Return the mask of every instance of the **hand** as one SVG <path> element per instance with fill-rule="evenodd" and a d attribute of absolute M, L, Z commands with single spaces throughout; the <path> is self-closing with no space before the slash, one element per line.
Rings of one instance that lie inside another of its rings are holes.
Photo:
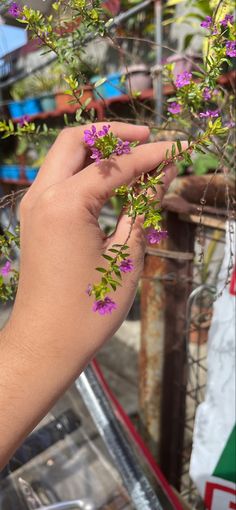
<path fill-rule="evenodd" d="M 173 144 L 166 142 L 144 144 L 149 136 L 149 128 L 113 122 L 110 130 L 124 140 L 139 140 L 141 145 L 133 149 L 130 154 L 115 157 L 98 165 L 90 162 L 88 151 L 83 141 L 84 127 L 68 128 L 63 130 L 50 150 L 36 179 L 22 200 L 20 213 L 21 225 L 21 255 L 19 287 L 12 315 L 3 333 L 1 344 L 3 367 L 0 378 L 13 381 L 13 385 L 7 384 L 6 405 L 13 399 L 10 430 L 3 424 L 5 435 L 1 435 L 1 420 L 0 425 L 0 442 L 5 441 L 6 430 L 10 436 L 7 442 L 13 449 L 49 409 L 52 404 L 80 373 L 89 360 L 107 339 L 111 337 L 125 318 L 132 303 L 143 264 L 145 243 L 140 217 L 136 222 L 129 240 L 130 254 L 136 270 L 123 276 L 122 286 L 115 294 L 117 309 L 110 315 L 102 316 L 92 311 L 93 299 L 86 295 L 87 284 L 97 281 L 99 276 L 95 268 L 103 263 L 102 255 L 113 243 L 124 243 L 130 228 L 130 218 L 124 215 L 119 220 L 115 233 L 110 237 L 105 237 L 98 224 L 98 217 L 102 207 L 119 185 L 131 183 L 142 174 L 155 169 L 165 156 L 166 150 Z M 166 186 L 174 177 L 166 173 Z"/>
<path fill-rule="evenodd" d="M 167 148 L 172 145 L 166 142 L 139 146 L 133 150 L 131 154 L 114 157 L 103 164 L 89 164 L 87 148 L 83 141 L 83 126 L 62 131 L 47 157 L 35 181 L 22 201 L 21 210 L 21 260 L 19 288 L 13 317 L 19 314 L 18 321 L 24 308 L 30 312 L 32 318 L 39 314 L 45 322 L 60 339 L 62 330 L 68 338 L 73 338 L 76 343 L 78 338 L 93 338 L 92 344 L 98 346 L 113 334 L 127 314 L 135 293 L 138 279 L 143 266 L 144 239 L 141 221 L 137 221 L 129 241 L 130 253 L 136 269 L 132 274 L 124 275 L 122 288 L 114 294 L 118 309 L 111 316 L 101 317 L 92 311 L 92 299 L 86 295 L 86 289 L 89 283 L 99 279 L 99 275 L 94 268 L 104 263 L 102 255 L 112 244 L 124 242 L 130 230 L 130 218 L 124 216 L 120 219 L 115 234 L 106 239 L 98 224 L 98 217 L 102 207 L 112 194 L 114 189 L 124 183 L 128 184 L 141 174 L 155 168 L 163 160 Z M 115 123 L 110 129 L 120 138 L 145 142 L 149 134 L 148 128 Z M 91 354 L 90 341 L 87 345 L 85 362 Z M 78 317 L 83 318 L 82 324 Z"/>

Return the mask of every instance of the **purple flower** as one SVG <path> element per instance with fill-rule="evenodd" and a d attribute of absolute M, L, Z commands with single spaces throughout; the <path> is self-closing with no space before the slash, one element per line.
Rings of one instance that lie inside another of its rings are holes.
<path fill-rule="evenodd" d="M 96 312 L 97 310 L 100 315 L 104 315 L 108 313 L 110 313 L 114 310 L 117 309 L 117 304 L 108 297 L 104 297 L 106 298 L 103 300 L 95 301 L 93 305 L 93 311 Z"/>
<path fill-rule="evenodd" d="M 101 129 L 98 133 L 98 136 L 101 137 L 106 136 L 108 134 L 110 127 L 110 125 L 104 125 L 102 129 L 102 131 Z"/>
<path fill-rule="evenodd" d="M 87 129 L 84 132 L 84 141 L 87 145 L 92 146 L 94 145 L 97 138 L 98 137 L 96 127 L 97 126 L 93 125 L 92 124 L 91 131 Z"/>
<path fill-rule="evenodd" d="M 223 27 L 227 27 L 229 22 L 231 25 L 233 22 L 234 16 L 229 14 L 226 14 L 224 19 L 221 20 L 220 23 Z"/>
<path fill-rule="evenodd" d="M 185 71 L 182 73 L 177 75 L 176 81 L 175 84 L 177 88 L 181 88 L 185 86 L 190 84 L 192 77 L 192 73 L 187 73 L 189 72 Z"/>
<path fill-rule="evenodd" d="M 204 87 L 203 94 L 202 94 L 205 101 L 206 99 L 206 101 L 211 99 L 212 93 L 211 95 L 211 91 L 209 87 L 206 87 L 205 89 Z"/>
<path fill-rule="evenodd" d="M 91 146 L 95 145 L 95 143 L 97 139 L 107 135 L 109 131 L 110 127 L 110 125 L 104 125 L 100 131 L 99 129 L 98 133 L 95 125 L 92 125 L 91 130 L 87 129 L 84 132 L 84 141 L 87 145 Z"/>
<path fill-rule="evenodd" d="M 131 149 L 130 147 L 130 143 L 129 141 L 125 141 L 123 142 L 122 140 L 118 140 L 117 145 L 114 152 L 118 155 L 126 154 L 130 153 Z"/>
<path fill-rule="evenodd" d="M 236 57 L 236 41 L 227 41 L 226 44 L 226 55 L 230 57 Z"/>
<path fill-rule="evenodd" d="M 103 157 L 103 155 L 101 151 L 95 147 L 92 147 L 92 152 L 91 159 L 94 159 L 96 163 L 100 163 L 100 162 Z"/>
<path fill-rule="evenodd" d="M 132 260 L 131 259 L 127 259 L 125 260 L 124 260 L 120 263 L 119 268 L 121 271 L 125 273 L 130 272 L 134 269 L 134 265 Z"/>
<path fill-rule="evenodd" d="M 1 272 L 2 276 L 7 276 L 11 270 L 11 262 L 7 261 L 3 267 L 1 268 Z"/>
<path fill-rule="evenodd" d="M 28 116 L 27 114 L 25 115 L 20 118 L 19 119 L 18 124 L 19 122 L 20 127 L 24 127 L 30 120 L 29 114 Z"/>
<path fill-rule="evenodd" d="M 168 110 L 171 114 L 175 115 L 180 113 L 182 108 L 181 109 L 181 105 L 177 102 L 173 102 L 169 105 Z"/>
<path fill-rule="evenodd" d="M 205 112 L 200 112 L 199 114 L 199 118 L 214 118 L 219 117 L 220 111 L 219 113 L 219 109 L 215 109 L 217 110 L 208 110 Z"/>
<path fill-rule="evenodd" d="M 200 26 L 204 28 L 208 28 L 207 29 L 211 27 L 212 21 L 212 17 L 208 16 L 205 17 L 207 18 L 203 19 L 205 20 L 201 22 Z"/>
<path fill-rule="evenodd" d="M 218 35 L 218 32 L 216 24 L 213 28 L 212 33 L 212 35 Z"/>
<path fill-rule="evenodd" d="M 148 233 L 147 235 L 147 239 L 150 244 L 157 244 L 164 239 L 165 239 L 168 237 L 168 233 L 167 231 L 157 230 L 153 228 L 150 228 Z"/>
<path fill-rule="evenodd" d="M 22 11 L 22 10 L 21 6 L 17 3 L 16 2 L 12 2 L 10 5 L 8 12 L 11 15 L 16 18 L 19 17 Z"/>

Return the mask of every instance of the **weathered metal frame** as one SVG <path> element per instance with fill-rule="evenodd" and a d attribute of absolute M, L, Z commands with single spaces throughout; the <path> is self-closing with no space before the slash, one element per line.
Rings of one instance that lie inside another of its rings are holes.
<path fill-rule="evenodd" d="M 166 225 L 170 236 L 163 248 L 148 248 L 142 280 L 141 311 L 140 389 L 140 410 L 143 433 L 169 482 L 179 489 L 181 488 L 181 478 L 183 470 L 184 431 L 187 426 L 185 419 L 185 402 L 187 391 L 188 357 L 187 344 L 188 324 L 186 320 L 186 312 L 193 285 L 193 270 L 194 246 L 197 224 L 202 229 L 206 226 L 211 228 L 224 230 L 224 226 L 228 213 L 225 204 L 225 189 L 226 183 L 224 175 L 216 175 L 212 181 L 212 175 L 178 177 L 163 202 L 166 212 Z M 208 186 L 208 199 L 207 206 L 201 207 L 201 197 L 206 186 Z M 230 196 L 236 196 L 233 183 L 228 182 Z M 217 195 L 217 203 L 214 202 Z"/>

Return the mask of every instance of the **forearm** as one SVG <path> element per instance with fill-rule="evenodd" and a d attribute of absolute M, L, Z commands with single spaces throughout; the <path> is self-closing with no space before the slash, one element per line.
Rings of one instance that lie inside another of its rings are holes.
<path fill-rule="evenodd" d="M 82 340 L 78 338 L 76 343 L 68 337 L 58 335 L 58 331 L 54 330 L 48 324 L 35 324 L 33 328 L 26 325 L 17 324 L 17 329 L 14 323 L 10 322 L 1 333 L 0 338 L 0 469 L 2 469 L 17 448 L 59 397 L 68 387 L 81 371 L 86 361 L 86 353 Z"/>

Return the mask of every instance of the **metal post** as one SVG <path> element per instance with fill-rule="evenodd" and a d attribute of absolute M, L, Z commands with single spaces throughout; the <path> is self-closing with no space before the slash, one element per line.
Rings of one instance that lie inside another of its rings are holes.
<path fill-rule="evenodd" d="M 166 263 L 164 258 L 155 255 L 147 254 L 145 258 L 145 264 L 141 282 L 142 282 L 141 303 L 141 339 L 139 365 L 140 366 L 139 377 L 139 404 L 142 433 L 154 457 L 158 460 L 159 452 L 160 430 L 160 417 L 162 386 L 163 355 L 164 345 L 164 324 L 165 294 L 163 284 L 163 278 L 166 273 Z"/>
<path fill-rule="evenodd" d="M 156 63 L 153 69 L 153 84 L 155 101 L 156 121 L 157 126 L 160 126 L 162 122 L 163 106 L 163 98 L 162 75 L 162 4 L 161 0 L 155 0 L 154 8 L 155 10 L 155 31 L 156 53 Z"/>

